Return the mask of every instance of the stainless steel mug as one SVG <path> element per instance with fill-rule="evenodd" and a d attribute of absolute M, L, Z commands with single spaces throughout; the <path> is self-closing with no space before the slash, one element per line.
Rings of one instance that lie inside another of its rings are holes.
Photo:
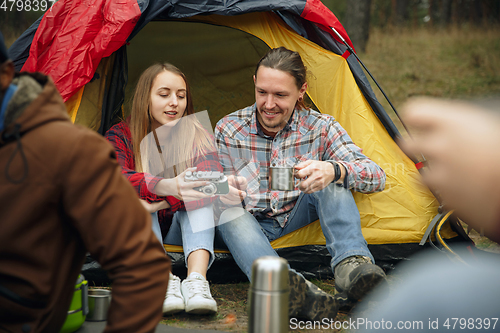
<path fill-rule="evenodd" d="M 289 191 L 294 190 L 295 186 L 294 167 L 270 167 L 269 173 L 271 188 L 272 190 L 276 190 Z"/>
<path fill-rule="evenodd" d="M 108 310 L 111 300 L 111 290 L 105 289 L 88 289 L 88 303 L 89 311 L 86 320 L 89 321 L 103 321 L 107 320 L 107 314 Z"/>
<path fill-rule="evenodd" d="M 283 333 L 288 332 L 289 328 L 288 318 L 289 298 L 289 284 L 288 265 L 286 260 L 281 257 L 262 257 L 255 260 L 252 267 L 252 280 L 251 287 L 249 291 L 249 311 L 248 332 L 253 333 Z"/>

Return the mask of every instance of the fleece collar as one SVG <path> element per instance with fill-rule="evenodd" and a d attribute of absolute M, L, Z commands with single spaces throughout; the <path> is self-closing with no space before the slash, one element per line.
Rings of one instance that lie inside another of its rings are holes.
<path fill-rule="evenodd" d="M 33 78 L 27 75 L 23 75 L 15 78 L 12 83 L 17 86 L 17 90 L 13 96 L 10 100 L 6 108 L 4 120 L 4 126 L 7 127 L 13 122 L 22 114 L 26 107 L 30 104 L 39 96 L 43 89 L 40 83 L 39 83 Z"/>

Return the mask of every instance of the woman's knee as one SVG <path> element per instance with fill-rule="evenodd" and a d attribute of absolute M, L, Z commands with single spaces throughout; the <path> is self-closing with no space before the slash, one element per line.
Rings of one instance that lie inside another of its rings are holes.
<path fill-rule="evenodd" d="M 244 209 L 240 207 L 232 207 L 223 211 L 219 219 L 219 226 L 225 224 L 232 222 L 234 222 L 237 220 L 241 220 L 242 216 L 243 218 L 254 217 Z"/>
<path fill-rule="evenodd" d="M 239 237 L 237 238 L 246 237 L 250 237 L 251 238 L 254 232 L 259 232 L 260 228 L 258 223 L 253 215 L 241 208 L 230 208 L 222 213 L 219 220 L 218 227 L 219 232 L 226 237 Z"/>

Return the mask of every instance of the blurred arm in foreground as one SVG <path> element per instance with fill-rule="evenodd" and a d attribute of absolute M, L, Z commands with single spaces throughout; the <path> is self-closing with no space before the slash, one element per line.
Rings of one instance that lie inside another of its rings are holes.
<path fill-rule="evenodd" d="M 418 156 L 421 152 L 430 164 L 424 175 L 424 181 L 440 195 L 444 204 L 466 222 L 477 229 L 484 228 L 486 235 L 496 241 L 500 241 L 500 151 L 497 146 L 500 142 L 500 114 L 481 106 L 462 102 L 423 98 L 411 100 L 404 107 L 404 120 L 412 133 L 413 139 L 404 144 L 407 152 Z M 452 260 L 441 252 L 432 250 L 415 255 L 409 260 L 398 265 L 396 269 L 402 279 L 394 280 L 389 298 L 387 291 L 382 289 L 375 290 L 356 310 L 354 328 L 359 332 L 372 332 L 379 329 L 386 331 L 397 329 L 424 332 L 449 331 L 466 331 L 499 330 L 498 311 L 500 304 L 500 291 L 497 278 L 500 274 L 499 255 L 480 251 L 471 252 L 460 249 L 456 252 L 468 261 Z M 375 307 L 370 305 L 373 300 L 382 301 Z M 493 108 L 499 109 L 498 104 Z"/>
<path fill-rule="evenodd" d="M 404 121 L 409 126 L 413 139 L 405 143 L 407 152 L 417 155 L 421 152 L 429 162 L 429 168 L 424 175 L 424 181 L 432 188 L 437 190 L 448 208 L 454 209 L 457 215 L 465 222 L 478 230 L 482 227 L 489 238 L 495 241 L 500 242 L 500 150 L 498 146 L 500 142 L 500 109 L 498 102 L 493 108 L 457 101 L 450 101 L 426 98 L 420 98 L 409 101 L 404 107 Z"/>

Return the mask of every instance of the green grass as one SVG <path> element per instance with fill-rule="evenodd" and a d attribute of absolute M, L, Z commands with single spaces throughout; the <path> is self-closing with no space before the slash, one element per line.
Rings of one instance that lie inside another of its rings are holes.
<path fill-rule="evenodd" d="M 488 29 L 456 28 L 437 32 L 426 29 L 419 29 L 414 31 L 406 30 L 395 32 L 383 32 L 379 30 L 372 30 L 366 53 L 358 55 L 382 87 L 397 110 L 400 110 L 407 99 L 413 96 L 430 96 L 443 98 L 464 99 L 475 99 L 500 95 L 500 29 Z M 392 113 L 391 108 L 379 90 L 372 84 L 375 93 L 387 112 Z"/>

